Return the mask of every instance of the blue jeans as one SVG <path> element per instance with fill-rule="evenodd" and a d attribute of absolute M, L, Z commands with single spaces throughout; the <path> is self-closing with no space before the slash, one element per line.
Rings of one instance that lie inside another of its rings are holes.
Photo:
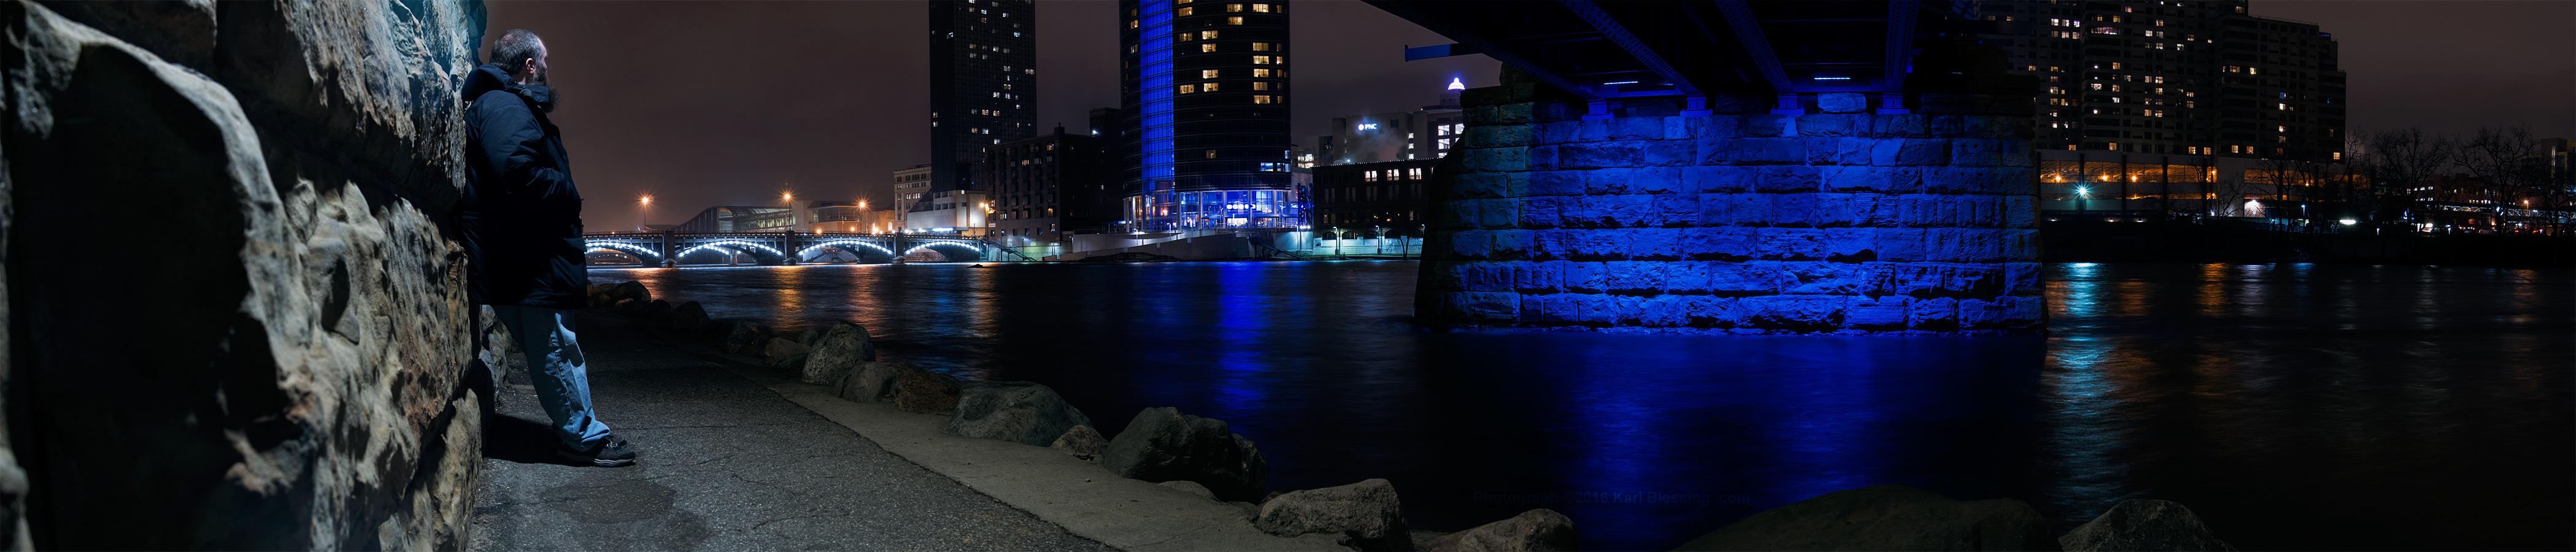
<path fill-rule="evenodd" d="M 592 403 L 584 356 L 570 327 L 572 312 L 567 310 L 528 306 L 495 306 L 494 311 L 522 348 L 538 399 L 551 419 L 558 438 L 575 449 L 589 450 L 610 434 L 610 427 L 597 419 Z"/>

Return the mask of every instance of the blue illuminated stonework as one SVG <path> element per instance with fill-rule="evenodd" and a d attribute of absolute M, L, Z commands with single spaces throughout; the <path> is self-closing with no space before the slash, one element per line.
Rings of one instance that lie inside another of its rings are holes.
<path fill-rule="evenodd" d="M 2029 95 L 1911 94 L 1904 109 L 1876 108 L 1859 93 L 1806 93 L 1789 115 L 1773 111 L 1769 96 L 1711 96 L 1703 116 L 1652 100 L 1624 100 L 1613 117 L 1584 118 L 1584 104 L 1539 98 L 1540 85 L 1516 82 L 1506 70 L 1506 85 L 1468 91 L 1468 148 L 1442 162 L 1417 313 L 1426 324 L 1453 326 L 1752 333 L 2035 332 L 2043 327 Z"/>

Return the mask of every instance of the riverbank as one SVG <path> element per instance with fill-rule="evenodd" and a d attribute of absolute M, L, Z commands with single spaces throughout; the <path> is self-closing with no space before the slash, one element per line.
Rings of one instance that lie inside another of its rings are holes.
<path fill-rule="evenodd" d="M 2041 235 L 2045 243 L 2043 258 L 2048 262 L 2092 262 L 2303 263 L 2524 267 L 2576 267 L 2576 237 L 2497 234 L 2391 234 L 2295 232 L 2194 223 L 2186 220 L 2133 220 L 2071 219 L 2041 223 Z"/>

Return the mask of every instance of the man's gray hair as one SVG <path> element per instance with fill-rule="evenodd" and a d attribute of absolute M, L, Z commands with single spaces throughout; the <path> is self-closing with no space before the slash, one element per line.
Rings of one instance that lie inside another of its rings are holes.
<path fill-rule="evenodd" d="M 495 42 L 492 48 L 491 59 L 508 71 L 514 74 L 526 67 L 527 61 L 536 57 L 539 51 L 541 40 L 536 33 L 523 29 L 513 29 L 503 33 Z"/>

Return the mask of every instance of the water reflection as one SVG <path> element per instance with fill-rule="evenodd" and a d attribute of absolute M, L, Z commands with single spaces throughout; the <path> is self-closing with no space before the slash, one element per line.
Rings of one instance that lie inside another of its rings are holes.
<path fill-rule="evenodd" d="M 644 279 L 661 298 L 704 301 L 712 316 L 770 319 L 788 332 L 834 318 L 867 324 L 887 355 L 969 378 L 1035 380 L 1056 388 L 1113 435 L 1141 408 L 1163 405 L 1229 421 L 1271 456 L 1275 489 L 1316 488 L 1382 476 L 1395 482 L 1417 527 L 1452 531 L 1542 506 L 1572 515 L 1594 549 L 1666 549 L 1734 518 L 1832 490 L 1882 483 L 1915 485 L 1960 498 L 2021 497 L 2067 529 L 2125 497 L 2182 500 L 2241 548 L 2567 548 L 2572 505 L 2569 372 L 2576 280 L 2569 272 L 2399 267 L 2072 264 L 2049 267 L 2051 337 L 1991 338 L 1420 333 L 1400 321 L 1412 307 L 1412 262 L 1109 265 L 903 265 L 593 270 L 600 280 Z"/>

